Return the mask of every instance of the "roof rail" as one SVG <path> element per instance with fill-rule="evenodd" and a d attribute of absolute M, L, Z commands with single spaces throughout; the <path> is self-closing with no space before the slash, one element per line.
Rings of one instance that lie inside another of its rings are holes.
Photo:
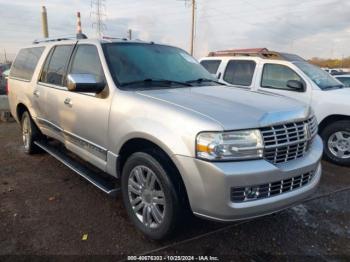
<path fill-rule="evenodd" d="M 250 49 L 236 49 L 224 50 L 211 52 L 207 55 L 210 57 L 217 56 L 250 56 L 259 57 L 267 59 L 283 59 L 283 58 L 280 53 L 274 51 L 270 51 L 266 48 L 254 48 Z"/>
<path fill-rule="evenodd" d="M 84 34 L 75 34 L 77 35 L 72 35 L 57 37 L 50 38 L 36 39 L 33 42 L 33 44 L 35 44 L 47 42 L 61 41 L 66 40 L 74 40 L 83 39 L 87 39 L 87 36 Z"/>
<path fill-rule="evenodd" d="M 128 39 L 124 37 L 120 37 L 108 36 L 104 35 L 103 37 L 102 35 L 102 39 L 105 39 L 110 40 L 108 39 L 114 40 L 115 39 L 128 40 Z"/>
<path fill-rule="evenodd" d="M 101 37 L 102 40 L 111 41 L 115 40 L 119 40 L 128 41 L 128 39 L 124 37 L 125 38 L 121 37 L 106 36 L 105 35 Z"/>

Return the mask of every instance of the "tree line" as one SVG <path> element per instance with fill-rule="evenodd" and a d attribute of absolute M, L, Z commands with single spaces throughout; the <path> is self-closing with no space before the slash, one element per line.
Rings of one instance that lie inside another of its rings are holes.
<path fill-rule="evenodd" d="M 313 64 L 321 67 L 334 68 L 350 68 L 350 57 L 342 58 L 344 59 L 326 59 L 315 57 L 312 58 L 308 60 L 308 61 Z"/>

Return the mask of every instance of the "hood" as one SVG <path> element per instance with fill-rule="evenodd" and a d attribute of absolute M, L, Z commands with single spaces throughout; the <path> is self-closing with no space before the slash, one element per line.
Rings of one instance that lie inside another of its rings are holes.
<path fill-rule="evenodd" d="M 327 90 L 320 90 L 320 92 L 324 92 L 324 93 L 329 95 L 329 94 L 337 96 L 343 96 L 343 94 L 348 101 L 349 97 L 346 97 L 350 95 L 350 89 L 349 87 L 345 87 L 343 88 Z"/>
<path fill-rule="evenodd" d="M 287 98 L 283 96 L 251 91 L 239 88 L 226 86 L 205 86 L 201 87 L 183 88 L 139 91 L 139 95 L 145 96 L 181 107 L 199 114 L 204 115 L 220 123 L 225 130 L 229 130 L 262 127 L 285 122 L 289 122 L 306 118 L 309 114 L 309 107 L 295 100 Z"/>

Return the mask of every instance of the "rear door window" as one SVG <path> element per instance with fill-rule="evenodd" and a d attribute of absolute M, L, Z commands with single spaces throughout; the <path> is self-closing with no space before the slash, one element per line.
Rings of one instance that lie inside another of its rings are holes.
<path fill-rule="evenodd" d="M 10 73 L 10 77 L 12 77 L 24 80 L 29 81 L 31 80 L 36 67 L 41 56 L 45 48 L 43 47 L 35 47 L 31 48 L 27 48 L 20 50 L 12 66 Z"/>
<path fill-rule="evenodd" d="M 208 72 L 212 74 L 216 74 L 219 67 L 221 63 L 221 60 L 204 60 L 199 63 L 208 71 Z"/>
<path fill-rule="evenodd" d="M 50 84 L 61 86 L 63 85 L 63 81 L 71 54 L 74 46 L 72 45 L 63 45 L 59 46 L 56 46 L 51 56 L 48 61 L 46 61 L 43 71 L 41 81 Z"/>
<path fill-rule="evenodd" d="M 233 85 L 245 86 L 249 86 L 252 84 L 252 80 L 254 75 L 256 64 L 254 61 L 250 60 L 230 60 L 227 65 L 223 79 L 225 81 Z"/>

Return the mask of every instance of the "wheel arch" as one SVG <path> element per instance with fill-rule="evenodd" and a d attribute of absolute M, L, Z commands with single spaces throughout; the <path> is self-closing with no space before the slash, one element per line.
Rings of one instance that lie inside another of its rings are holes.
<path fill-rule="evenodd" d="M 339 121 L 345 120 L 349 120 L 350 122 L 350 116 L 346 115 L 338 114 L 333 114 L 335 115 L 330 115 L 323 119 L 319 124 L 319 134 L 321 134 L 325 127 L 326 127 L 332 123 Z"/>
<path fill-rule="evenodd" d="M 21 119 L 24 112 L 27 111 L 30 115 L 30 112 L 28 108 L 25 104 L 21 103 L 19 103 L 16 107 L 16 115 L 18 122 L 21 122 Z"/>
<path fill-rule="evenodd" d="M 151 150 L 155 150 L 159 152 L 171 166 L 176 172 L 172 174 L 176 180 L 180 182 L 180 187 L 182 187 L 185 194 L 185 200 L 188 204 L 188 196 L 186 187 L 183 179 L 178 167 L 176 165 L 170 156 L 167 152 L 167 150 L 160 146 L 155 142 L 145 138 L 139 137 L 134 137 L 136 138 L 131 138 L 125 142 L 123 144 L 120 149 L 118 154 L 117 167 L 117 176 L 121 178 L 122 171 L 127 159 L 131 155 L 136 152 L 143 152 Z"/>

